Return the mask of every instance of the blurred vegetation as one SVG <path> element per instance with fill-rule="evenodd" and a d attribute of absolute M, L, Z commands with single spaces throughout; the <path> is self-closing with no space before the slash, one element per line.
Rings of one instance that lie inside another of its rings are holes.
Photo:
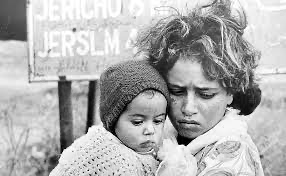
<path fill-rule="evenodd" d="M 0 175 L 11 176 L 47 176 L 57 163 L 60 154 L 59 135 L 59 119 L 57 88 L 51 88 L 44 91 L 32 94 L 28 94 L 17 96 L 0 103 L 0 144 L 1 148 L 0 153 Z M 74 127 L 74 137 L 77 138 L 85 133 L 85 126 L 87 106 L 87 87 L 86 85 L 74 83 L 72 97 L 73 105 Z"/>
<path fill-rule="evenodd" d="M 286 175 L 286 131 L 285 127 L 286 121 L 285 116 L 286 118 L 286 75 L 274 75 L 265 77 L 261 83 L 262 93 L 262 100 L 257 110 L 253 113 L 252 118 L 249 123 L 249 130 L 251 134 L 253 139 L 259 150 L 264 171 L 266 176 L 282 176 Z"/>

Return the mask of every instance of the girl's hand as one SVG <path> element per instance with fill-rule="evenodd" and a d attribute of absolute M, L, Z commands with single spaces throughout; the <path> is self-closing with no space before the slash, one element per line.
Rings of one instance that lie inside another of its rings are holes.
<path fill-rule="evenodd" d="M 162 146 L 159 150 L 157 156 L 157 157 L 161 162 L 156 172 L 156 176 L 195 176 L 197 172 L 197 163 L 195 157 L 189 152 L 188 152 L 186 147 L 182 145 L 174 144 L 171 140 L 167 139 L 163 141 L 163 145 Z"/>

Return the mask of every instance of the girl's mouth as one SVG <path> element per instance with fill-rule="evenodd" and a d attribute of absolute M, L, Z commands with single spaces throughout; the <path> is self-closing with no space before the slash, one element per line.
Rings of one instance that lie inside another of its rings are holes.
<path fill-rule="evenodd" d="M 181 124 L 187 124 L 200 125 L 197 121 L 193 120 L 189 120 L 181 119 L 183 120 L 178 120 L 178 123 Z"/>
<path fill-rule="evenodd" d="M 196 122 L 198 121 L 190 120 L 180 120 L 179 119 L 178 124 L 181 128 L 190 130 L 194 132 L 202 130 L 201 129 L 200 123 Z"/>

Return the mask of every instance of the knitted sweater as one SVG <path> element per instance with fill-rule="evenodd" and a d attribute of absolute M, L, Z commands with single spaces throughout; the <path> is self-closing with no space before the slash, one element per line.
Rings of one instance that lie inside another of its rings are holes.
<path fill-rule="evenodd" d="M 131 176 L 143 176 L 154 175 L 155 172 L 158 165 L 158 163 L 152 156 L 148 155 L 140 155 L 135 152 L 129 148 L 122 144 L 120 140 L 101 126 L 94 126 L 89 129 L 87 134 L 83 136 L 76 140 L 71 146 L 64 150 L 59 160 L 59 164 L 55 168 L 50 174 L 50 176 L 97 176 L 95 175 L 106 176 L 112 175 L 116 176 L 118 175 Z"/>

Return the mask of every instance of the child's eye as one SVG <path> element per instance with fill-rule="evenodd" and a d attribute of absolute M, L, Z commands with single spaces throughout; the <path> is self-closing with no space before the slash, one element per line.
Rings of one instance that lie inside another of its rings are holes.
<path fill-rule="evenodd" d="M 154 123 L 157 124 L 157 125 L 165 122 L 165 119 L 154 119 Z"/>
<path fill-rule="evenodd" d="M 138 126 L 142 124 L 144 122 L 141 120 L 135 120 L 131 121 L 132 124 L 136 126 Z"/>

